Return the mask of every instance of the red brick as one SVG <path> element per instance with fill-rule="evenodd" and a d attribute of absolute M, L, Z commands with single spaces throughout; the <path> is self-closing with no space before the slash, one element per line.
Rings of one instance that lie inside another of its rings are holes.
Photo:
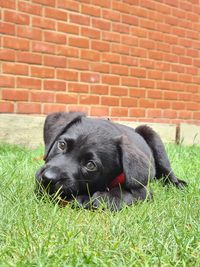
<path fill-rule="evenodd" d="M 144 69 L 139 68 L 135 67 L 136 68 L 131 68 L 131 76 L 137 77 L 141 77 L 145 78 L 147 74 L 146 75 L 146 70 Z"/>
<path fill-rule="evenodd" d="M 119 85 L 120 79 L 118 76 L 110 75 L 103 75 L 102 78 L 102 83 L 114 85 Z"/>
<path fill-rule="evenodd" d="M 85 114 L 89 114 L 89 112 L 90 108 L 88 106 L 74 105 L 68 105 L 67 107 L 67 111 L 71 111 L 75 112 L 79 111 L 77 112 L 84 112 Z"/>
<path fill-rule="evenodd" d="M 100 78 L 99 74 L 95 73 L 81 73 L 80 76 L 80 80 L 81 82 L 94 83 L 98 83 L 100 82 Z"/>
<path fill-rule="evenodd" d="M 57 4 L 59 8 L 61 8 L 74 11 L 79 11 L 79 6 L 80 4 L 76 1 L 66 0 L 68 1 L 58 0 L 57 0 Z"/>
<path fill-rule="evenodd" d="M 41 40 L 42 38 L 42 31 L 40 29 L 32 28 L 31 28 L 27 26 L 18 26 L 17 29 L 17 36 L 30 39 L 37 40 Z"/>
<path fill-rule="evenodd" d="M 107 96 L 102 96 L 101 99 L 101 105 L 112 106 L 119 106 L 119 97 Z"/>
<path fill-rule="evenodd" d="M 30 78 L 26 77 L 17 77 L 17 79 L 16 84 L 17 88 L 26 88 L 37 89 L 41 89 L 41 80 L 37 79 Z"/>
<path fill-rule="evenodd" d="M 164 99 L 175 100 L 177 100 L 178 97 L 177 92 L 166 91 L 165 93 L 164 91 L 164 96 L 163 94 Z"/>
<path fill-rule="evenodd" d="M 157 90 L 153 89 L 155 90 L 148 90 L 147 93 L 147 97 L 149 98 L 158 99 L 162 99 L 163 92 L 161 90 Z"/>
<path fill-rule="evenodd" d="M 56 93 L 56 103 L 60 103 L 71 104 L 77 104 L 78 102 L 78 98 L 77 94 L 62 93 L 58 93 L 57 95 Z"/>
<path fill-rule="evenodd" d="M 37 41 L 33 41 L 32 44 L 32 51 L 35 52 L 45 53 L 50 54 L 54 54 L 56 49 L 56 46 L 53 44 L 51 44 L 43 42 Z"/>
<path fill-rule="evenodd" d="M 192 96 L 191 93 L 186 93 L 188 92 L 184 93 L 179 93 L 178 95 L 178 99 L 182 101 L 191 101 L 192 100 Z"/>
<path fill-rule="evenodd" d="M 8 73 L 18 75 L 16 74 L 21 75 L 28 75 L 28 65 L 13 63 L 3 63 L 2 65 L 2 69 L 3 73 Z"/>
<path fill-rule="evenodd" d="M 116 96 L 128 96 L 128 88 L 118 87 L 111 87 L 110 90 L 110 94 Z"/>
<path fill-rule="evenodd" d="M 145 109 L 139 108 L 131 108 L 129 112 L 130 113 L 130 117 L 135 117 L 133 118 L 141 117 L 145 117 Z"/>
<path fill-rule="evenodd" d="M 61 33 L 53 32 L 44 32 L 44 40 L 47 42 L 51 42 L 59 44 L 65 44 L 66 42 L 66 35 Z"/>
<path fill-rule="evenodd" d="M 123 23 L 134 26 L 138 26 L 138 20 L 139 22 L 138 18 L 132 15 L 124 14 L 122 14 L 122 19 L 121 17 L 122 23 Z"/>
<path fill-rule="evenodd" d="M 77 81 L 78 79 L 78 73 L 76 71 L 72 71 L 63 69 L 57 69 L 56 72 L 56 78 L 59 79 L 69 81 Z"/>
<path fill-rule="evenodd" d="M 81 35 L 85 36 L 89 38 L 96 39 L 100 39 L 101 32 L 100 31 L 100 30 L 95 29 L 91 28 L 81 27 Z"/>
<path fill-rule="evenodd" d="M 66 89 L 66 82 L 62 81 L 54 80 L 45 80 L 44 83 L 44 89 L 46 90 L 61 91 L 65 91 Z"/>
<path fill-rule="evenodd" d="M 84 3 L 81 7 L 81 13 L 86 14 L 91 16 L 100 17 L 101 13 L 101 9 L 98 7 L 90 5 L 84 5 Z"/>
<path fill-rule="evenodd" d="M 102 40 L 106 41 L 115 42 L 119 43 L 120 41 L 120 34 L 116 33 L 109 32 L 107 31 L 103 31 L 102 34 Z"/>
<path fill-rule="evenodd" d="M 102 115 L 102 117 L 110 115 L 109 114 L 109 109 L 108 107 L 104 107 L 100 106 L 102 107 L 97 106 L 99 107 L 92 106 L 91 109 L 91 116 L 97 116 L 101 117 Z"/>
<path fill-rule="evenodd" d="M 162 116 L 162 110 L 152 109 L 148 109 L 147 112 L 147 117 L 156 118 L 158 118 Z"/>
<path fill-rule="evenodd" d="M 15 35 L 15 25 L 9 23 L 3 22 L 1 20 L 0 25 L 0 33 L 6 34 L 9 35 Z"/>
<path fill-rule="evenodd" d="M 60 55 L 68 57 L 73 57 L 77 58 L 79 56 L 79 52 L 78 48 L 76 48 L 65 46 L 61 46 L 57 47 L 57 55 Z"/>
<path fill-rule="evenodd" d="M 133 77 L 134 78 L 130 77 L 121 77 L 121 84 L 124 86 L 138 86 L 138 79 Z"/>
<path fill-rule="evenodd" d="M 1 49 L 0 52 L 0 60 L 5 61 L 15 61 L 15 53 L 16 55 L 15 51 L 8 49 Z"/>
<path fill-rule="evenodd" d="M 129 34 L 130 30 L 130 26 L 125 24 L 117 23 L 112 23 L 112 29 L 115 33 L 116 32 L 124 34 Z"/>
<path fill-rule="evenodd" d="M 114 21 L 118 21 L 119 23 L 120 19 L 120 12 L 112 10 L 106 9 L 102 9 L 102 14 L 103 18 Z"/>
<path fill-rule="evenodd" d="M 11 87 L 11 88 L 15 86 L 15 77 L 2 75 L 0 77 L 0 87 Z"/>
<path fill-rule="evenodd" d="M 138 100 L 134 98 L 130 97 L 125 97 L 127 98 L 122 98 L 121 101 L 121 106 L 124 107 L 136 107 L 137 105 Z"/>
<path fill-rule="evenodd" d="M 42 56 L 40 55 L 28 52 L 18 52 L 16 56 L 17 61 L 20 62 L 32 64 L 39 64 L 39 66 L 42 62 Z"/>
<path fill-rule="evenodd" d="M 35 66 L 31 66 L 31 76 L 35 77 L 46 78 L 53 78 L 54 76 L 54 69 L 52 68 L 41 67 Z"/>
<path fill-rule="evenodd" d="M 139 57 L 143 58 L 148 56 L 147 50 L 143 48 L 142 48 L 132 47 L 134 48 L 130 48 L 130 55 L 135 57 Z"/>
<path fill-rule="evenodd" d="M 68 13 L 64 11 L 63 11 L 53 8 L 46 7 L 45 10 L 45 17 L 48 17 L 53 19 L 67 21 L 68 17 Z"/>
<path fill-rule="evenodd" d="M 80 95 L 79 102 L 80 100 L 80 104 L 89 105 L 98 105 L 100 100 L 99 96 L 89 95 Z"/>
<path fill-rule="evenodd" d="M 122 75 L 127 76 L 128 76 L 129 72 L 129 68 L 125 66 L 117 65 L 112 65 L 111 69 L 111 73 L 114 74 Z"/>
<path fill-rule="evenodd" d="M 94 62 L 90 64 L 90 67 L 91 71 L 102 73 L 109 73 L 110 71 L 110 65 L 106 63 L 107 64 L 102 63 L 98 63 Z"/>
<path fill-rule="evenodd" d="M 120 63 L 120 55 L 116 54 L 108 53 L 102 53 L 101 56 L 102 56 L 102 60 L 103 62 L 116 63 Z"/>
<path fill-rule="evenodd" d="M 29 94 L 27 90 L 13 90 L 15 89 L 10 90 L 7 89 L 2 91 L 2 99 L 5 100 L 23 101 L 27 101 L 28 99 L 28 94 Z"/>
<path fill-rule="evenodd" d="M 12 0 L 8 0 L 6 1 L 2 1 L 1 4 L 1 8 L 7 8 L 16 9 L 16 2 Z"/>
<path fill-rule="evenodd" d="M 160 101 L 156 101 L 156 108 L 167 109 L 169 109 L 171 106 L 171 101 L 163 100 L 158 100 Z"/>
<path fill-rule="evenodd" d="M 68 44 L 68 45 L 82 48 L 89 48 L 89 40 L 85 38 L 75 37 L 69 37 Z"/>
<path fill-rule="evenodd" d="M 66 104 L 44 104 L 43 113 L 46 114 L 52 113 L 54 112 L 58 112 L 67 111 L 66 108 Z"/>
<path fill-rule="evenodd" d="M 112 9 L 117 10 L 123 13 L 129 13 L 130 11 L 130 5 L 127 4 L 119 1 L 114 1 L 112 7 Z"/>
<path fill-rule="evenodd" d="M 88 85 L 87 84 L 73 83 L 69 83 L 68 86 L 68 91 L 71 92 L 83 93 L 87 93 L 89 89 Z"/>
<path fill-rule="evenodd" d="M 138 98 L 143 97 L 145 96 L 145 94 L 146 90 L 141 88 L 138 89 L 134 88 L 135 89 L 130 89 L 130 96 L 135 97 L 140 97 Z"/>
<path fill-rule="evenodd" d="M 151 99 L 139 99 L 139 106 L 145 108 L 154 108 L 155 106 L 155 101 Z"/>
<path fill-rule="evenodd" d="M 140 79 L 139 81 L 139 85 L 140 87 L 149 88 L 154 88 L 155 86 L 155 81 L 153 80 L 144 79 Z"/>
<path fill-rule="evenodd" d="M 94 94 L 103 95 L 107 95 L 109 91 L 109 87 L 105 85 L 91 85 L 90 88 L 90 92 Z"/>
<path fill-rule="evenodd" d="M 172 106 L 171 104 L 172 108 L 172 109 L 177 110 L 184 110 L 185 108 L 185 103 L 184 102 L 180 102 L 176 101 L 177 102 L 172 102 Z"/>
<path fill-rule="evenodd" d="M 27 15 L 22 13 L 11 11 L 5 10 L 4 13 L 4 20 L 8 22 L 17 23 L 15 24 L 29 25 L 30 21 L 30 17 Z"/>
<path fill-rule="evenodd" d="M 30 41 L 26 40 L 20 38 L 10 37 L 4 37 L 3 40 L 3 46 L 6 48 L 10 48 L 20 50 L 28 50 L 29 48 L 29 42 Z"/>
<path fill-rule="evenodd" d="M 42 15 L 42 11 L 43 9 L 41 5 L 29 3 L 30 2 L 21 1 L 17 1 L 19 2 L 18 5 L 19 10 L 25 13 L 27 13 L 35 15 L 40 15 L 40 16 Z"/>
<path fill-rule="evenodd" d="M 111 114 L 110 112 L 111 116 L 116 117 L 127 117 L 128 115 L 128 108 L 124 107 L 123 108 L 121 107 L 115 107 L 111 108 Z"/>
<path fill-rule="evenodd" d="M 78 35 L 79 31 L 79 26 L 72 24 L 65 23 L 59 22 L 58 21 L 57 26 L 58 31 L 64 32 L 67 33 L 74 34 Z"/>
<path fill-rule="evenodd" d="M 111 23 L 108 21 L 101 19 L 93 18 L 92 21 L 92 27 L 97 28 L 103 30 L 109 31 L 111 28 Z"/>
<path fill-rule="evenodd" d="M 102 52 L 106 52 L 110 50 L 110 44 L 106 42 L 93 40 L 91 42 L 91 48 L 95 50 L 101 51 Z"/>
<path fill-rule="evenodd" d="M 54 102 L 55 100 L 55 93 L 51 92 L 37 91 L 31 91 L 30 94 L 30 101 L 35 102 L 42 102 L 40 103 L 47 102 Z"/>
<path fill-rule="evenodd" d="M 68 68 L 78 70 L 76 69 L 81 70 L 88 70 L 89 68 L 89 62 L 84 60 L 70 59 L 68 61 Z"/>
<path fill-rule="evenodd" d="M 197 120 L 200 120 L 200 112 L 194 112 L 193 114 L 193 118 Z M 1 111 L 1 106 L 0 109 Z M 0 103 L 0 105 L 1 105 L 1 104 Z"/>
<path fill-rule="evenodd" d="M 80 58 L 92 61 L 100 61 L 100 53 L 96 51 L 86 50 L 81 50 L 80 54 L 81 52 Z"/>
<path fill-rule="evenodd" d="M 34 27 L 38 27 L 44 29 L 55 30 L 56 28 L 56 21 L 51 19 L 47 19 L 42 17 L 33 17 L 32 20 L 32 26 Z"/>
<path fill-rule="evenodd" d="M 163 117 L 170 118 L 176 118 L 177 116 L 177 111 L 173 110 L 163 110 Z"/>
<path fill-rule="evenodd" d="M 178 117 L 182 119 L 191 119 L 192 117 L 192 115 L 190 111 L 179 111 Z"/>
<path fill-rule="evenodd" d="M 134 66 L 138 66 L 138 60 L 135 58 L 131 56 L 121 55 L 121 64 L 123 65 Z"/>
<path fill-rule="evenodd" d="M 163 78 L 163 72 L 162 71 L 154 70 L 149 70 L 148 72 L 148 76 L 147 74 L 148 79 L 158 80 L 162 80 Z"/>
<path fill-rule="evenodd" d="M 13 113 L 14 111 L 14 104 L 9 102 L 0 102 L 0 112 L 3 113 Z"/>
<path fill-rule="evenodd" d="M 95 5 L 99 5 L 99 6 L 107 8 L 111 8 L 111 2 L 106 0 L 100 0 L 102 1 L 96 0 L 91 0 L 91 3 Z"/>
<path fill-rule="evenodd" d="M 76 14 L 70 14 L 70 22 L 77 24 L 84 25 L 89 25 L 90 23 L 90 17 L 88 16 Z"/>
<path fill-rule="evenodd" d="M 32 0 L 32 2 L 33 2 L 44 5 L 51 6 L 55 6 L 55 0 Z"/>
<path fill-rule="evenodd" d="M 111 52 L 116 53 L 128 55 L 130 50 L 130 47 L 126 45 L 121 44 L 117 44 L 113 43 L 111 46 Z"/>
<path fill-rule="evenodd" d="M 48 66 L 57 67 L 61 67 L 65 68 L 66 66 L 66 59 L 65 57 L 57 56 L 44 56 L 44 65 Z"/>
<path fill-rule="evenodd" d="M 17 113 L 30 114 L 40 114 L 41 112 L 41 104 L 37 103 L 19 103 L 21 102 L 17 103 Z"/>

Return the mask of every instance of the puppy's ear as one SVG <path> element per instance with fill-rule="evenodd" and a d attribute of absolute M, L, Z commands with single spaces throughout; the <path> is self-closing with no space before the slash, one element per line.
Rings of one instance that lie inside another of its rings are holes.
<path fill-rule="evenodd" d="M 148 180 L 153 178 L 155 174 L 154 172 L 154 168 L 152 168 L 152 159 L 150 158 L 132 143 L 130 142 L 126 136 L 120 136 L 117 141 L 120 149 L 121 158 L 121 162 L 122 164 L 124 175 L 125 173 L 125 186 L 129 189 L 135 189 L 143 187 L 147 185 L 148 184 Z"/>
<path fill-rule="evenodd" d="M 44 159 L 45 161 L 56 139 L 63 133 L 74 123 L 81 120 L 82 117 L 86 116 L 85 113 L 79 112 L 68 112 L 70 113 L 64 112 L 56 112 L 58 113 L 53 113 L 47 116 L 45 120 L 44 127 L 44 132 L 43 132 L 45 147 L 45 152 Z"/>

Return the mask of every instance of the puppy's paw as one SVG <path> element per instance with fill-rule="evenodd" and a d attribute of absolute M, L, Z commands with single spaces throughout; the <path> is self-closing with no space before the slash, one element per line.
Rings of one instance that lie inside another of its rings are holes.
<path fill-rule="evenodd" d="M 178 180 L 177 178 L 178 182 L 176 185 L 177 188 L 182 189 L 183 189 L 189 185 L 183 180 L 179 179 Z"/>
<path fill-rule="evenodd" d="M 78 197 L 77 195 L 75 199 L 74 197 L 74 199 L 71 203 L 71 207 L 74 208 L 87 208 L 88 204 L 90 201 L 89 196 L 87 195 L 78 195 Z"/>
<path fill-rule="evenodd" d="M 91 201 L 91 205 L 93 209 L 97 209 L 101 206 L 108 202 L 108 192 L 102 192 L 99 191 L 95 192 L 92 196 Z"/>

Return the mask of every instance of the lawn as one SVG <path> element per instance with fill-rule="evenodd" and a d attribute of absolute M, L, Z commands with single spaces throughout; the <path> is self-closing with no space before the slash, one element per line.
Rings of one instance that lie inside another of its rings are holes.
<path fill-rule="evenodd" d="M 154 192 L 154 201 L 141 203 L 124 209 L 116 214 L 106 210 L 92 211 L 72 209 L 68 206 L 63 209 L 47 201 L 38 201 L 34 194 L 34 173 L 43 162 L 35 159 L 43 154 L 42 148 L 31 150 L 21 147 L 2 144 L 0 148 L 0 182 L 1 186 L 0 197 L 0 266 L 43 266 L 47 267 L 72 266 L 180 266 L 191 267 L 200 266 L 200 147 L 187 147 L 171 145 L 166 146 L 174 170 L 178 177 L 187 181 L 189 185 L 186 190 L 179 190 L 173 187 L 163 187 L 158 181 L 151 184 Z"/>

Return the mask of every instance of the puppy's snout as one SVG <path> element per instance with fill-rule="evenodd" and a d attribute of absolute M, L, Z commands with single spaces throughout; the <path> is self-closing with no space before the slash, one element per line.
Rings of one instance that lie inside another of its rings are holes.
<path fill-rule="evenodd" d="M 43 181 L 47 182 L 48 183 L 53 182 L 51 183 L 56 183 L 58 180 L 56 173 L 56 172 L 50 169 L 45 170 L 42 174 L 42 177 Z"/>

